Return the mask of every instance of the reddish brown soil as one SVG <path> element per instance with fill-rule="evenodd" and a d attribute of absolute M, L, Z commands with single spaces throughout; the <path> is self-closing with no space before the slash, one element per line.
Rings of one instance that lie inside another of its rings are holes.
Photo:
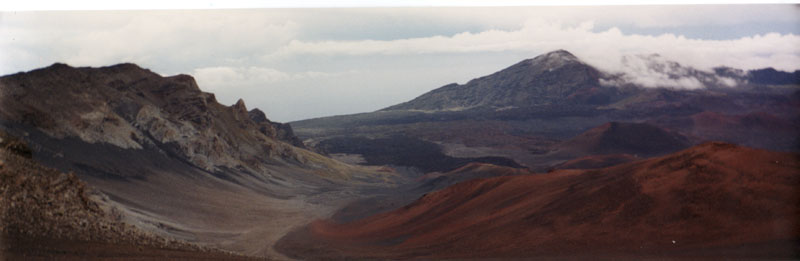
<path fill-rule="evenodd" d="M 797 155 L 765 151 L 721 143 L 706 143 L 673 154 L 597 170 L 561 170 L 546 174 L 513 176 L 471 180 L 424 196 L 409 206 L 350 223 L 340 224 L 325 220 L 314 222 L 304 229 L 296 231 L 279 242 L 278 248 L 290 255 L 307 259 L 320 258 L 515 258 L 538 257 L 596 258 L 685 257 L 717 259 L 725 257 L 746 258 L 797 258 L 800 231 L 797 221 L 800 214 L 800 165 Z"/>
<path fill-rule="evenodd" d="M 417 182 L 433 179 L 440 177 L 446 177 L 457 178 L 457 176 L 465 176 L 471 178 L 481 178 L 503 176 L 521 175 L 533 173 L 526 169 L 502 166 L 498 166 L 484 163 L 472 162 L 452 171 L 443 173 L 439 172 L 434 172 L 428 173 L 417 178 Z"/>
<path fill-rule="evenodd" d="M 696 129 L 708 131 L 711 130 L 737 129 L 744 128 L 756 128 L 774 131 L 794 131 L 797 129 L 789 123 L 777 117 L 767 113 L 753 113 L 742 115 L 725 115 L 720 113 L 710 112 L 703 112 L 690 116 Z"/>
<path fill-rule="evenodd" d="M 607 155 L 594 155 L 586 156 L 570 160 L 552 167 L 554 169 L 594 169 L 608 167 L 623 163 L 630 162 L 639 159 L 638 157 L 628 154 L 611 154 Z"/>
<path fill-rule="evenodd" d="M 773 114 L 762 112 L 743 114 L 727 114 L 708 111 L 692 115 L 684 119 L 678 119 L 671 123 L 665 121 L 664 125 L 682 129 L 687 135 L 691 135 L 695 140 L 718 140 L 755 147 L 786 151 L 798 151 L 800 144 L 797 133 L 800 126 L 796 120 L 797 113 L 780 117 Z M 786 112 L 796 111 L 796 107 Z"/>

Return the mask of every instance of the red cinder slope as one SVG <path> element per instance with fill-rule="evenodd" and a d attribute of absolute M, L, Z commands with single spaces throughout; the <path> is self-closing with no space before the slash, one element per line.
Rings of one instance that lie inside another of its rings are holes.
<path fill-rule="evenodd" d="M 586 156 L 570 160 L 560 164 L 553 166 L 552 169 L 595 169 L 613 166 L 619 164 L 633 161 L 639 159 L 638 157 L 628 154 L 608 154 L 604 155 L 594 155 Z"/>
<path fill-rule="evenodd" d="M 280 250 L 301 258 L 365 258 L 421 258 L 595 257 L 753 257 L 757 258 L 794 257 L 800 232 L 798 226 L 798 190 L 800 183 L 800 166 L 797 155 L 759 150 L 722 143 L 706 143 L 673 154 L 597 170 L 562 170 L 546 174 L 513 176 L 471 180 L 424 196 L 408 206 L 351 223 L 339 224 L 327 221 L 319 221 L 284 238 L 278 245 Z"/>

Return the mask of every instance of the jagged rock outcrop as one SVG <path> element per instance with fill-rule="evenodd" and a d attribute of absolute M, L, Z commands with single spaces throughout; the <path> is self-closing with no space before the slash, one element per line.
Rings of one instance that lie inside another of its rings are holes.
<path fill-rule="evenodd" d="M 259 131 L 266 135 L 301 148 L 306 148 L 302 141 L 295 135 L 291 125 L 287 123 L 283 123 L 273 122 L 268 119 L 267 118 L 263 111 L 256 108 L 249 111 L 248 114 L 251 120 L 252 120 L 259 125 Z"/>
<path fill-rule="evenodd" d="M 91 144 L 104 143 L 127 149 L 157 148 L 165 153 L 181 158 L 203 169 L 214 171 L 220 167 L 233 168 L 244 168 L 259 172 L 264 164 L 292 164 L 305 162 L 305 152 L 278 139 L 292 141 L 293 133 L 285 126 L 273 132 L 262 128 L 262 124 L 254 122 L 242 100 L 230 107 L 219 104 L 212 93 L 201 92 L 192 76 L 185 75 L 164 77 L 133 64 L 122 64 L 99 68 L 74 68 L 64 64 L 55 64 L 50 67 L 0 78 L 0 118 L 8 123 L 35 128 L 57 139 L 74 137 Z"/>

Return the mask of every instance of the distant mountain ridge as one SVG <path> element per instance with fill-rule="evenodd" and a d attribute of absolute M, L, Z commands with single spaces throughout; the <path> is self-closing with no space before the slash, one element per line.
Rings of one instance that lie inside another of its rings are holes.
<path fill-rule="evenodd" d="M 622 57 L 623 72 L 605 72 L 585 63 L 571 53 L 565 50 L 556 50 L 520 62 L 490 75 L 473 79 L 465 84 L 449 84 L 426 93 L 410 101 L 386 108 L 382 111 L 401 110 L 444 111 L 456 111 L 477 108 L 507 109 L 507 108 L 557 104 L 609 104 L 636 93 L 632 86 L 655 88 L 660 87 L 692 89 L 733 87 L 750 84 L 768 84 L 775 85 L 800 84 L 800 70 L 792 73 L 778 71 L 772 68 L 745 71 L 728 67 L 718 67 L 711 71 L 705 71 L 685 66 L 656 54 L 646 55 L 634 55 Z"/>
<path fill-rule="evenodd" d="M 447 85 L 424 94 L 408 102 L 389 107 L 384 110 L 461 110 L 479 107 L 503 108 L 510 106 L 516 107 L 536 105 L 546 105 L 567 100 L 578 91 L 582 89 L 601 87 L 599 81 L 601 74 L 598 70 L 584 63 L 567 51 L 559 50 L 522 61 L 505 69 L 487 76 L 474 79 L 463 85 L 453 84 Z"/>
<path fill-rule="evenodd" d="M 786 151 L 800 151 L 800 140 L 796 134 L 800 129 L 800 88 L 799 71 L 788 73 L 769 68 L 749 71 L 727 67 L 703 70 L 684 65 L 656 54 L 621 56 L 622 67 L 615 71 L 602 71 L 584 62 L 567 50 L 557 50 L 524 60 L 492 74 L 474 79 L 464 84 L 449 84 L 423 94 L 411 100 L 373 112 L 320 118 L 292 122 L 295 132 L 313 148 L 332 139 L 342 142 L 402 136 L 439 144 L 449 156 L 466 158 L 503 157 L 542 172 L 574 158 L 608 153 L 637 154 L 641 151 L 595 151 L 569 147 L 565 142 L 588 130 L 611 122 L 648 124 L 654 127 L 641 130 L 668 130 L 687 139 L 669 139 L 674 147 L 654 153 L 643 153 L 648 156 L 658 155 L 704 141 L 722 141 L 759 148 Z M 368 145 L 346 151 L 352 156 L 376 150 Z M 715 115 L 717 125 L 701 121 L 709 115 Z M 384 161 L 402 165 L 400 159 L 390 159 Z M 642 144 L 628 144 L 631 148 L 648 143 L 640 139 Z M 630 158 L 622 156 L 612 162 Z"/>
<path fill-rule="evenodd" d="M 746 76 L 749 81 L 754 83 L 763 84 L 783 85 L 790 84 L 800 84 L 800 70 L 797 70 L 792 73 L 785 72 L 776 70 L 772 67 L 761 69 L 748 71 Z"/>

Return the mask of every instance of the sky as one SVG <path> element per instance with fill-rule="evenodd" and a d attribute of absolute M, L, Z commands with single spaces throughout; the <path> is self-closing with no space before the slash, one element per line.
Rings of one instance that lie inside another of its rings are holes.
<path fill-rule="evenodd" d="M 31 11 L 26 7 L 0 12 L 0 76 L 35 69 L 59 62 L 75 66 L 105 66 L 130 61 L 162 75 L 187 74 L 194 76 L 202 90 L 215 93 L 221 103 L 230 105 L 243 98 L 249 109 L 260 108 L 272 120 L 284 122 L 326 116 L 373 111 L 412 99 L 426 92 L 450 83 L 462 83 L 500 70 L 522 60 L 558 49 L 567 50 L 589 64 L 610 72 L 625 70 L 621 57 L 658 53 L 663 58 L 705 70 L 722 65 L 744 69 L 773 68 L 789 71 L 800 70 L 800 7 L 795 4 L 741 4 L 707 5 L 656 5 L 467 7 L 370 7 L 217 9 L 212 5 L 193 10 L 79 10 Z"/>

